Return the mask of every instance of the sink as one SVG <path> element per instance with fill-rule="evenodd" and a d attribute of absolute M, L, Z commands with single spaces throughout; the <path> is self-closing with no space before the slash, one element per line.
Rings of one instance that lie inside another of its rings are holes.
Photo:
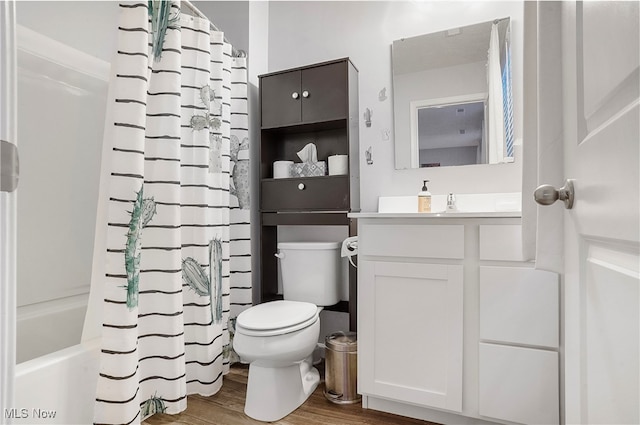
<path fill-rule="evenodd" d="M 417 196 L 399 196 L 379 197 L 378 206 L 378 213 L 389 214 L 408 214 L 445 215 L 454 215 L 458 216 L 463 215 L 483 217 L 481 216 L 519 216 L 521 211 L 521 193 L 516 192 L 512 193 L 465 194 L 455 194 L 456 198 L 457 211 L 446 211 L 446 203 L 447 195 L 432 195 L 432 204 L 431 213 L 418 213 L 417 206 L 418 205 Z"/>

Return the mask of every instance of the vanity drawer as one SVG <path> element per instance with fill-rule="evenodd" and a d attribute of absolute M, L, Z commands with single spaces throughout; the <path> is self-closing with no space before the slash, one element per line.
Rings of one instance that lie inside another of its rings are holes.
<path fill-rule="evenodd" d="M 479 260 L 506 261 L 526 261 L 523 254 L 522 243 L 522 226 L 518 224 L 514 225 L 479 225 Z"/>
<path fill-rule="evenodd" d="M 411 225 L 407 224 L 399 225 L 390 224 L 378 225 L 370 225 L 364 224 L 359 237 L 359 250 L 361 255 L 366 255 L 392 257 L 402 257 L 448 259 L 464 259 L 464 225 Z"/>
<path fill-rule="evenodd" d="M 261 190 L 261 211 L 325 211 L 329 210 L 344 211 L 349 211 L 349 177 L 345 176 L 329 176 L 298 178 L 276 179 L 266 179 L 261 182 Z"/>

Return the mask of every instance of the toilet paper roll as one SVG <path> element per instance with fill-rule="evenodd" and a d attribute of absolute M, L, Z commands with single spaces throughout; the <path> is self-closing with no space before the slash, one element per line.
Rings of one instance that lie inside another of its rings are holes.
<path fill-rule="evenodd" d="M 293 163 L 293 161 L 275 161 L 273 164 L 273 177 L 277 179 L 278 178 L 286 178 L 290 177 L 290 167 Z"/>
<path fill-rule="evenodd" d="M 348 155 L 334 155 L 328 157 L 329 175 L 344 175 L 348 174 Z"/>

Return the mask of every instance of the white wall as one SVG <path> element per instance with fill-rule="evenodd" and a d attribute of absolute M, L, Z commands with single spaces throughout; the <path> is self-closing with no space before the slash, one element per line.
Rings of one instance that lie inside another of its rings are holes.
<path fill-rule="evenodd" d="M 494 2 L 476 1 L 472 2 L 362 1 L 327 2 L 303 1 L 274 1 L 269 5 L 269 72 L 349 56 L 359 70 L 360 139 L 361 165 L 361 205 L 363 211 L 376 211 L 378 196 L 413 195 L 419 191 L 422 178 L 431 180 L 430 190 L 433 194 L 488 192 L 519 192 L 521 188 L 521 165 L 517 157 L 517 164 L 479 165 L 433 169 L 395 170 L 394 159 L 391 59 L 391 44 L 393 40 L 491 20 L 498 17 L 510 16 L 512 25 L 515 128 L 517 143 L 521 143 L 522 125 L 522 45 L 523 3 L 514 1 Z M 365 107 L 373 110 L 372 127 L 365 127 L 362 117 Z M 364 153 L 370 146 L 373 152 L 373 165 L 366 165 Z M 377 94 L 386 87 L 387 99 L 380 102 Z M 390 133 L 389 139 L 385 140 L 384 133 Z"/>
<path fill-rule="evenodd" d="M 208 17 L 209 19 L 219 30 L 224 32 L 225 37 L 233 46 L 236 50 L 243 50 L 249 54 L 249 1 L 199 1 L 192 1 L 192 4 Z M 184 13 L 190 13 L 186 8 Z"/>

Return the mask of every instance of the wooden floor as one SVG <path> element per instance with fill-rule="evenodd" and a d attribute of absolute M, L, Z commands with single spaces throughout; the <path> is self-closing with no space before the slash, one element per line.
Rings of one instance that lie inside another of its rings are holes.
<path fill-rule="evenodd" d="M 231 425 L 264 424 L 264 422 L 253 420 L 244 414 L 244 405 L 246 389 L 248 366 L 242 365 L 233 365 L 229 374 L 224 377 L 224 383 L 221 390 L 213 396 L 205 397 L 194 395 L 188 397 L 188 408 L 179 415 L 157 414 L 144 421 L 142 425 Z M 281 420 L 273 423 L 284 425 L 385 425 L 393 424 L 402 425 L 428 425 L 432 423 L 362 408 L 360 403 L 349 405 L 337 405 L 326 400 L 323 394 L 324 382 L 321 382 L 317 389 L 302 406 Z"/>

